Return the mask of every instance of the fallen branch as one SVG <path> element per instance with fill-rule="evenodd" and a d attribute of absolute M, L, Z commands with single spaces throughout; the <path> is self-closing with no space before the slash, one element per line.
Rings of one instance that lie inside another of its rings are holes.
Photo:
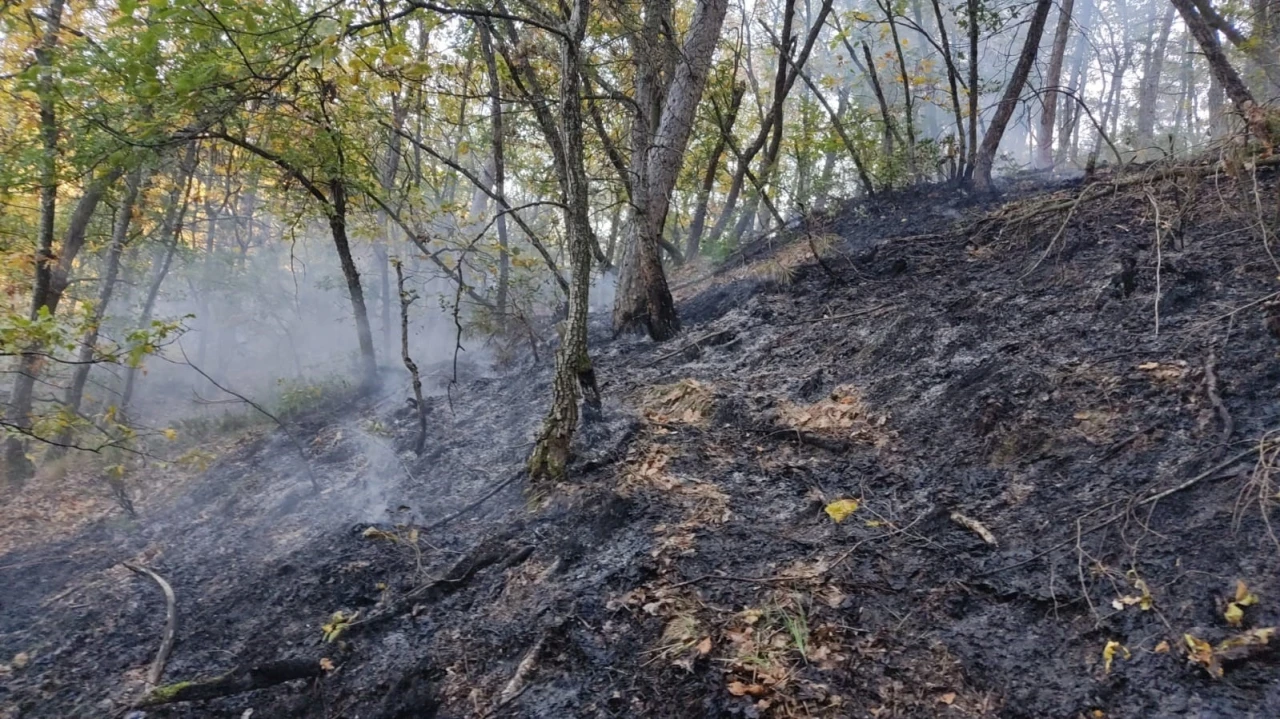
<path fill-rule="evenodd" d="M 1125 509 L 1079 533 L 1080 537 L 1090 534 L 1111 525 L 1122 518 L 1134 508 L 1154 503 L 1191 487 L 1206 479 L 1217 475 L 1224 470 L 1247 458 L 1257 450 L 1255 447 L 1241 452 L 1180 484 L 1142 499 Z M 985 577 L 1027 565 L 1079 540 L 1077 536 L 1056 544 L 1026 559 L 1016 563 L 977 574 L 977 578 Z"/>
<path fill-rule="evenodd" d="M 518 470 L 505 479 L 498 483 L 482 496 L 476 500 L 451 514 L 424 527 L 419 528 L 419 532 L 425 533 L 435 530 L 451 522 L 475 509 L 500 491 L 523 475 L 524 470 Z"/>
<path fill-rule="evenodd" d="M 705 335 L 673 351 L 664 354 L 644 366 L 646 368 L 652 367 L 666 360 L 679 355 L 712 339 L 731 333 L 732 329 L 726 329 L 713 332 Z"/>
<path fill-rule="evenodd" d="M 157 688 L 137 704 L 138 708 L 159 706 L 179 702 L 202 701 L 230 696 L 273 686 L 290 681 L 313 678 L 321 675 L 323 671 L 319 659 L 288 659 L 274 661 L 251 668 L 239 668 L 209 680 L 178 682 Z"/>
<path fill-rule="evenodd" d="M 893 303 L 885 303 L 873 307 L 833 316 L 793 320 L 794 324 L 810 323 L 828 321 L 834 321 L 872 314 L 879 311 L 893 306 Z"/>
<path fill-rule="evenodd" d="M 176 596 L 170 584 L 161 576 L 148 568 L 124 562 L 125 567 L 138 575 L 148 577 L 159 586 L 164 595 L 166 603 L 166 621 L 160 647 L 153 661 L 147 676 L 147 687 L 153 687 L 158 685 L 164 671 L 167 660 L 174 646 L 176 638 L 177 622 Z"/>

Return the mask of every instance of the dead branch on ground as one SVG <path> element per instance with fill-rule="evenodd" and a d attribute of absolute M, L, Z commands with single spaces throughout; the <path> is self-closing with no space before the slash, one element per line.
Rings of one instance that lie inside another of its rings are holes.
<path fill-rule="evenodd" d="M 173 648 L 176 638 L 177 620 L 176 597 L 171 585 L 162 577 L 151 569 L 128 563 L 123 563 L 125 567 L 138 575 L 148 577 L 158 585 L 164 595 L 166 603 L 166 621 L 160 647 L 152 663 L 147 676 L 147 685 L 149 689 L 158 685 L 164 671 L 167 660 Z"/>
<path fill-rule="evenodd" d="M 230 696 L 273 686 L 290 681 L 319 677 L 324 672 L 319 659 L 286 659 L 269 662 L 255 667 L 241 667 L 209 680 L 178 682 L 157 688 L 134 706 L 139 708 L 160 706 L 179 702 L 202 701 Z"/>

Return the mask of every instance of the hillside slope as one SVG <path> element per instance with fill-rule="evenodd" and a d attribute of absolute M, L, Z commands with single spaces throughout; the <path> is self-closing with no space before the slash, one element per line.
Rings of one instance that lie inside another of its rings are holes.
<path fill-rule="evenodd" d="M 173 583 L 181 622 L 166 681 L 234 675 L 250 692 L 141 710 L 155 717 L 463 717 L 824 717 L 1191 718 L 1280 716 L 1280 580 L 1280 546 L 1267 514 L 1276 508 L 1280 373 L 1275 248 L 1279 183 L 1271 167 L 1241 176 L 1149 168 L 1138 174 L 1052 188 L 1010 186 L 1003 202 L 981 202 L 938 187 L 851 204 L 784 237 L 764 238 L 677 291 L 687 332 L 663 346 L 594 329 L 593 350 L 607 403 L 605 417 L 583 429 L 571 485 L 528 488 L 517 474 L 548 395 L 547 354 L 431 401 L 429 449 L 419 460 L 396 454 L 412 434 L 408 413 L 381 405 L 316 417 L 299 427 L 323 492 L 315 496 L 288 442 L 277 433 L 251 437 L 209 469 L 180 500 L 140 502 L 138 523 L 100 522 L 57 542 L 31 542 L 0 557 L 0 657 L 26 651 L 30 660 L 0 676 L 0 717 L 121 715 L 138 695 L 165 620 L 162 594 L 119 562 L 147 563 Z M 325 643 L 322 628 L 337 610 L 356 617 Z"/>

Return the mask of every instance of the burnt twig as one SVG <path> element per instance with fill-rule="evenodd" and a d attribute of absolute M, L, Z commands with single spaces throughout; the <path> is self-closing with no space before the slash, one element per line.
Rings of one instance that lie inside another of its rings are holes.
<path fill-rule="evenodd" d="M 1214 351 L 1210 349 L 1205 364 L 1205 387 L 1206 393 L 1219 418 L 1222 426 L 1219 445 L 1212 454 L 1212 459 L 1218 459 L 1224 453 L 1234 431 L 1234 422 L 1219 393 L 1218 379 L 1215 371 L 1216 359 Z"/>
<path fill-rule="evenodd" d="M 154 689 L 149 695 L 138 703 L 136 707 L 151 707 L 180 702 L 209 700 L 266 688 L 290 681 L 318 677 L 323 671 L 319 659 L 288 659 L 274 661 L 254 667 L 239 668 L 209 680 L 179 682 Z"/>
<path fill-rule="evenodd" d="M 409 352 L 408 340 L 409 306 L 416 298 L 415 294 L 405 290 L 402 262 L 397 258 L 392 258 L 391 262 L 395 270 L 400 304 L 401 334 L 401 352 L 403 363 L 410 374 L 414 395 L 418 429 L 418 434 L 414 444 L 415 455 L 421 455 L 424 448 L 427 434 L 426 410 L 422 392 L 422 384 L 419 371 Z"/>

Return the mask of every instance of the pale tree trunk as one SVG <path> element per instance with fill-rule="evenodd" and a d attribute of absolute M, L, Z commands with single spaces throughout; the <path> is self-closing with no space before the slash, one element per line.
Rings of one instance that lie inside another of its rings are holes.
<path fill-rule="evenodd" d="M 1017 106 L 1019 97 L 1036 57 L 1052 0 L 1037 0 L 1028 28 L 1024 45 L 1015 68 L 980 147 L 974 169 L 973 182 L 976 190 L 986 192 L 992 191 L 992 172 L 995 156 L 1005 130 Z"/>
<path fill-rule="evenodd" d="M 1167 46 L 1176 10 L 1171 4 L 1162 17 L 1156 34 L 1144 59 L 1143 76 L 1140 82 L 1138 102 L 1135 147 L 1140 161 L 1148 159 L 1152 156 L 1156 111 Z"/>
<path fill-rule="evenodd" d="M 381 343 L 384 351 L 390 351 L 392 326 L 391 313 L 391 294 L 389 270 L 389 251 L 396 228 L 393 220 L 385 210 L 380 209 L 378 213 L 379 226 L 383 231 L 373 244 L 375 263 L 378 269 L 380 309 Z M 379 169 L 379 185 L 387 202 L 392 203 L 401 161 L 403 138 L 401 132 L 407 117 L 407 109 L 401 101 L 398 93 L 391 97 L 393 128 L 389 135 L 386 150 Z"/>
<path fill-rule="evenodd" d="M 556 353 L 551 406 L 528 462 L 530 480 L 558 480 L 565 477 L 574 433 L 578 422 L 578 396 L 581 389 L 589 409 L 599 411 L 600 400 L 587 344 L 587 321 L 593 241 L 589 219 L 589 197 L 583 150 L 583 119 L 581 105 L 581 46 L 587 22 L 590 0 L 574 0 L 565 28 L 565 36 L 561 38 L 560 97 L 560 144 L 564 151 L 558 173 L 564 197 L 564 218 L 571 268 L 567 317 L 561 342 Z"/>
<path fill-rule="evenodd" d="M 113 227 L 110 242 L 104 258 L 97 299 L 81 342 L 71 383 L 67 389 L 63 403 L 65 411 L 73 417 L 79 414 L 84 392 L 92 366 L 101 327 L 107 316 L 107 310 L 113 297 L 119 275 L 120 260 L 128 242 L 133 213 L 144 179 L 144 169 L 138 166 L 129 173 Z M 68 444 L 72 436 L 72 430 L 69 425 L 62 432 L 58 440 L 59 444 Z"/>
<path fill-rule="evenodd" d="M 191 142 L 178 166 L 179 171 L 173 179 L 174 185 L 167 199 L 166 208 L 159 235 L 165 243 L 159 250 L 155 261 L 152 280 L 149 284 L 137 324 L 141 328 L 145 328 L 150 324 L 162 285 L 171 267 L 173 258 L 181 241 L 184 220 L 188 207 L 198 149 L 196 143 Z M 124 422 L 128 423 L 128 412 L 136 387 L 139 366 L 131 364 L 126 369 L 125 381 L 120 404 L 119 414 Z"/>
<path fill-rule="evenodd" d="M 633 263 L 623 262 L 615 303 L 613 322 L 615 331 L 626 331 L 642 324 L 651 338 L 660 341 L 671 338 L 680 330 L 680 324 L 661 263 L 659 245 L 674 189 L 693 124 L 697 106 L 700 102 L 728 4 L 727 0 L 708 0 L 699 4 L 679 54 L 680 61 L 676 66 L 660 103 L 661 112 L 652 116 L 655 123 L 633 179 L 635 213 L 631 243 L 635 254 Z"/>
<path fill-rule="evenodd" d="M 1057 109 L 1060 100 L 1057 88 L 1060 82 L 1066 46 L 1071 32 L 1071 21 L 1073 9 L 1073 0 L 1063 0 L 1059 13 L 1048 69 L 1045 78 L 1045 91 L 1042 96 L 1042 111 L 1040 117 L 1040 126 L 1033 161 L 1033 169 L 1052 169 L 1054 165 L 1054 133 Z M 1066 102 L 1072 102 L 1071 98 L 1062 98 Z"/>

